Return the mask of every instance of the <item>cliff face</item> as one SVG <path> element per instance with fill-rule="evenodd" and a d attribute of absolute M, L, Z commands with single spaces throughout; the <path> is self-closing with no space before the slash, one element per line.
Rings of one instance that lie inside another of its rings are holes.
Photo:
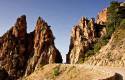
<path fill-rule="evenodd" d="M 94 21 L 94 19 L 88 20 L 84 17 L 82 18 L 81 19 L 78 25 L 77 25 L 72 28 L 71 37 L 69 51 L 67 55 L 67 63 L 76 63 L 79 61 L 77 60 L 84 59 L 85 57 L 85 53 L 90 47 L 91 49 L 91 47 L 96 40 L 96 38 L 98 38 L 104 35 L 105 33 L 106 35 L 105 27 L 101 27 L 101 29 Z"/>
<path fill-rule="evenodd" d="M 94 65 L 108 66 L 123 67 L 125 66 L 125 42 L 124 44 L 125 36 L 125 14 L 124 16 L 125 12 L 125 9 L 124 2 L 122 3 L 114 2 L 114 3 L 112 2 L 110 6 L 108 8 L 108 16 L 107 16 L 109 20 L 108 20 L 107 24 L 108 23 L 107 27 L 108 31 L 109 32 L 111 36 L 110 36 L 111 38 L 106 46 L 102 47 L 99 51 L 100 52 L 96 52 L 97 54 L 89 58 L 86 62 L 86 63 Z M 114 31 L 112 33 L 111 31 L 113 27 L 114 27 Z M 113 25 L 108 25 L 111 24 Z"/>
<path fill-rule="evenodd" d="M 26 16 L 20 16 L 22 17 L 18 18 L 16 23 L 7 33 L 3 35 L 1 39 L 0 52 L 0 67 L 3 67 L 8 73 L 13 80 L 13 77 L 18 78 L 20 75 L 21 77 L 24 72 L 26 62 L 25 60 L 26 56 L 25 58 L 26 52 L 26 32 L 27 34 L 26 30 L 27 26 L 26 21 Z"/>
<path fill-rule="evenodd" d="M 32 71 L 38 67 L 38 66 L 47 64 L 52 63 L 60 63 L 62 62 L 62 58 L 60 53 L 56 48 L 54 44 L 54 39 L 55 39 L 50 28 L 46 22 L 39 17 L 39 19 L 37 21 L 34 33 L 34 54 L 30 58 L 28 62 L 28 66 L 26 71 L 26 75 L 31 73 Z"/>
<path fill-rule="evenodd" d="M 107 8 L 104 9 L 100 12 L 98 13 L 96 21 L 97 24 L 105 24 L 103 23 L 107 22 L 107 16 L 108 16 L 107 12 Z"/>
<path fill-rule="evenodd" d="M 24 15 L 20 17 L 19 17 L 16 22 L 14 26 L 1 37 L 0 38 L 0 67 L 1 67 L 6 70 L 12 80 L 16 79 L 24 75 L 25 74 L 25 71 L 30 73 L 26 73 L 27 74 L 31 73 L 36 67 L 37 66 L 41 64 L 44 65 L 50 63 L 60 63 L 62 62 L 62 58 L 60 53 L 56 48 L 54 44 L 54 38 L 52 32 L 50 28 L 45 21 L 44 21 L 39 18 L 38 20 L 34 31 L 30 33 L 27 33 L 27 27 L 26 16 Z M 32 70 L 30 67 L 28 66 L 32 66 Z"/>

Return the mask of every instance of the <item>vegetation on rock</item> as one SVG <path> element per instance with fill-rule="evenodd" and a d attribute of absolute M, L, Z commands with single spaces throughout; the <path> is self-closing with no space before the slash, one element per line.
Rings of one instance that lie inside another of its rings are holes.
<path fill-rule="evenodd" d="M 53 68 L 53 72 L 51 73 L 55 76 L 58 76 L 60 72 L 59 71 L 60 66 L 55 66 L 57 67 Z"/>
<path fill-rule="evenodd" d="M 125 14 L 125 6 L 121 6 L 120 4 L 122 4 L 116 1 L 112 1 L 110 4 L 110 5 L 107 9 L 103 10 L 103 11 L 107 10 L 106 13 L 107 11 L 107 15 L 105 15 L 107 17 L 107 21 L 105 22 L 101 22 L 101 24 L 100 26 L 99 20 L 98 18 L 98 23 L 95 24 L 97 25 L 93 28 L 95 28 L 95 32 L 94 32 L 96 36 L 95 37 L 95 41 L 92 42 L 94 43 L 90 43 L 91 47 L 90 45 L 89 48 L 80 54 L 84 54 L 80 56 L 83 56 L 79 58 L 77 63 L 85 63 L 83 62 L 89 58 L 87 57 L 90 57 L 96 54 L 100 50 L 102 46 L 104 46 L 108 43 L 111 38 L 112 34 L 118 29 L 120 28 L 118 27 L 123 27 L 125 23 L 125 18 L 124 20 L 125 16 L 122 14 Z M 99 35 L 99 29 L 100 31 L 103 25 L 106 29 L 106 34 L 101 37 L 97 36 Z M 90 22 L 89 22 L 87 27 L 90 28 L 91 24 Z M 104 15 L 103 12 L 100 13 Z M 97 28 L 101 27 L 100 28 L 100 29 Z"/>

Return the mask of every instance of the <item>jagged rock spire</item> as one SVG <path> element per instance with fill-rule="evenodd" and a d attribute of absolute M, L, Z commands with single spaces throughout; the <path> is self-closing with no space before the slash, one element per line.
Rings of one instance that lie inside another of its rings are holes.
<path fill-rule="evenodd" d="M 26 16 L 24 15 L 20 16 L 22 17 L 17 18 L 17 20 L 14 26 L 13 25 L 13 29 L 12 34 L 16 37 L 20 37 L 20 38 L 25 36 L 27 32 L 26 29 L 27 31 L 27 27 Z"/>
<path fill-rule="evenodd" d="M 96 23 L 99 24 L 103 25 L 103 24 L 107 22 L 107 17 L 108 15 L 107 8 L 104 9 L 100 12 L 98 14 L 96 19 Z"/>
<path fill-rule="evenodd" d="M 50 28 L 50 27 L 44 20 L 39 17 L 36 23 L 35 29 L 33 32 L 29 33 L 27 33 L 27 26 L 26 17 L 27 16 L 23 15 L 22 16 L 18 18 L 14 26 L 1 37 L 0 38 L 0 67 L 1 67 L 6 70 L 6 71 L 10 77 L 10 79 L 8 80 L 16 80 L 21 77 L 25 74 L 27 75 L 34 71 L 39 65 L 43 65 L 51 63 L 60 63 L 62 62 L 62 58 L 60 53 L 56 47 L 55 46 L 54 41 L 54 37 Z"/>
<path fill-rule="evenodd" d="M 39 16 L 37 20 L 36 26 L 37 25 L 39 25 L 46 22 Z"/>
<path fill-rule="evenodd" d="M 1 39 L 0 50 L 0 67 L 4 68 L 8 73 L 9 76 L 11 76 L 11 79 L 10 80 L 12 79 L 15 80 L 20 77 L 22 76 L 25 71 L 24 72 L 26 61 L 25 57 L 26 51 L 26 37 L 27 31 L 26 33 L 27 26 L 26 17 L 27 16 L 23 15 L 22 16 L 18 18 L 15 24 L 8 32 L 3 35 Z"/>
<path fill-rule="evenodd" d="M 67 55 L 67 63 L 78 63 L 78 60 L 79 62 L 81 58 L 81 61 L 84 61 L 85 57 L 86 54 L 85 54 L 88 49 L 91 48 L 96 38 L 96 34 L 98 33 L 102 33 L 100 32 L 103 30 L 103 26 L 102 29 L 101 29 L 97 29 L 100 28 L 96 26 L 93 18 L 89 20 L 87 18 L 83 17 L 82 17 L 79 22 L 80 23 L 72 28 L 71 37 L 70 45 L 68 54 Z M 96 32 L 97 30 L 101 30 L 97 32 Z"/>
<path fill-rule="evenodd" d="M 34 52 L 33 57 L 29 60 L 28 67 L 26 71 L 26 75 L 30 74 L 30 73 L 36 69 L 37 69 L 38 66 L 47 64 L 52 63 L 62 63 L 62 58 L 60 53 L 55 46 L 54 41 L 54 37 L 52 32 L 50 28 L 46 22 L 42 19 L 40 18 L 42 17 L 39 17 L 36 23 L 35 29 L 34 42 Z"/>

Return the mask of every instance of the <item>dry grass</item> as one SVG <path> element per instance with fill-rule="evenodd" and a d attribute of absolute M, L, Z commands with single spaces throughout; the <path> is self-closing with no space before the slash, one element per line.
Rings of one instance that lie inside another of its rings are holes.
<path fill-rule="evenodd" d="M 95 79 L 104 78 L 109 76 L 110 75 L 105 72 L 102 72 L 100 69 L 100 71 L 93 68 L 95 67 L 92 67 L 80 64 L 50 64 L 45 66 L 44 65 L 43 69 L 36 70 L 36 71 L 26 78 L 23 80 L 91 80 Z M 58 68 L 58 72 L 59 74 L 55 76 L 53 73 L 53 70 L 56 68 Z"/>

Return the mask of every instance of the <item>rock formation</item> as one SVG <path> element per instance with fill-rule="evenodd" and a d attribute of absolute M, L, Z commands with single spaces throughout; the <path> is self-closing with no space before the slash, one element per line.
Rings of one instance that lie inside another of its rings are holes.
<path fill-rule="evenodd" d="M 110 6 L 108 8 L 108 16 L 107 16 L 109 20 L 108 20 L 107 24 L 108 34 L 112 35 L 109 37 L 111 37 L 107 45 L 103 46 L 99 51 L 100 52 L 95 52 L 98 54 L 94 55 L 88 59 L 85 63 L 93 65 L 108 66 L 123 67 L 125 66 L 125 42 L 124 44 L 125 36 L 125 20 L 124 22 L 125 18 L 125 6 L 123 1 L 123 3 L 121 2 L 122 3 L 114 2 L 115 3 L 112 2 Z M 111 31 L 109 31 L 113 29 L 110 29 L 114 27 L 115 26 L 114 30 L 111 34 Z M 117 4 L 114 6 L 112 5 Z M 113 12 L 111 11 L 114 10 Z M 111 24 L 113 25 L 108 25 Z M 115 16 L 114 14 L 115 12 Z"/>
<path fill-rule="evenodd" d="M 71 37 L 70 43 L 69 52 L 67 55 L 67 63 L 77 63 L 78 60 L 84 56 L 85 51 L 89 48 L 90 44 L 94 41 L 94 34 L 95 36 L 94 31 L 93 27 L 94 28 L 93 20 L 90 20 L 90 22 L 84 17 L 82 18 L 81 19 L 78 25 L 77 25 L 72 28 Z M 88 26 L 89 23 L 90 26 Z"/>
<path fill-rule="evenodd" d="M 26 51 L 26 30 L 27 26 L 26 21 L 26 16 L 22 15 L 24 16 L 22 16 L 18 18 L 16 23 L 7 33 L 3 35 L 1 39 L 0 52 L 0 67 L 4 68 L 8 73 L 12 79 L 17 78 L 19 78 L 19 76 L 22 76 L 24 72 L 25 67 L 24 69 L 24 67 L 26 63 L 25 59 Z"/>
<path fill-rule="evenodd" d="M 96 23 L 95 22 L 93 18 L 90 20 L 88 20 L 84 17 L 82 17 L 78 25 L 77 25 L 72 28 L 71 37 L 69 51 L 67 55 L 67 63 L 76 63 L 81 59 L 83 59 L 84 61 L 85 56 L 85 52 L 92 47 L 93 43 L 97 40 L 95 39 L 103 36 L 106 34 L 106 30 L 104 26 Z"/>
<path fill-rule="evenodd" d="M 121 4 L 120 2 L 120 6 L 125 6 L 125 2 L 122 2 Z"/>
<path fill-rule="evenodd" d="M 25 74 L 30 74 L 36 67 L 37 66 L 41 64 L 42 65 L 44 65 L 50 63 L 60 63 L 62 62 L 62 58 L 60 53 L 56 48 L 54 44 L 54 38 L 52 32 L 50 28 L 45 21 L 44 21 L 39 18 L 38 20 L 34 31 L 30 33 L 27 33 L 27 27 L 26 16 L 24 15 L 20 17 L 19 17 L 16 22 L 14 26 L 1 37 L 0 38 L 0 67 L 1 67 L 6 70 L 8 74 L 10 77 L 10 79 L 15 80 L 24 75 L 26 71 L 27 72 L 30 72 Z M 29 67 L 32 66 L 32 68 Z"/>
<path fill-rule="evenodd" d="M 61 63 L 62 61 L 62 59 L 60 53 L 56 48 L 54 44 L 54 39 L 55 39 L 50 28 L 46 22 L 39 17 L 36 24 L 34 36 L 34 52 L 33 57 L 29 60 L 28 65 L 28 67 L 26 71 L 26 75 L 29 74 L 40 65 L 44 65 L 50 63 Z"/>
<path fill-rule="evenodd" d="M 107 12 L 107 8 L 104 9 L 100 12 L 98 13 L 96 21 L 97 24 L 105 24 L 103 23 L 107 22 L 107 16 L 108 16 Z"/>

